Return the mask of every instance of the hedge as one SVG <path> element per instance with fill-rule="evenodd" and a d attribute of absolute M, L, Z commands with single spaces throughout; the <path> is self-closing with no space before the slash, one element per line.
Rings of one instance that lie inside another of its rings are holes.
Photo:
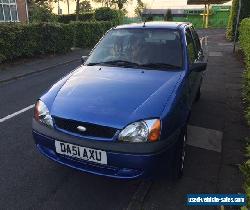
<path fill-rule="evenodd" d="M 72 22 L 70 21 L 75 21 L 76 19 L 76 14 L 68 14 L 66 15 L 57 15 L 57 18 L 58 22 L 67 24 L 68 23 Z M 79 14 L 79 21 L 93 21 L 95 20 L 94 13 L 95 12 L 85 12 L 87 13 Z"/>
<path fill-rule="evenodd" d="M 102 7 L 95 10 L 95 19 L 98 21 L 109 21 L 118 19 L 119 17 L 118 11 L 110 8 L 108 7 Z"/>
<path fill-rule="evenodd" d="M 243 50 L 245 63 L 246 67 L 246 70 L 244 74 L 245 81 L 244 86 L 244 98 L 247 104 L 248 104 L 247 115 L 247 119 L 250 126 L 250 34 L 250 18 L 245 18 L 247 19 L 243 19 L 240 26 L 240 34 L 239 38 L 241 49 Z"/>
<path fill-rule="evenodd" d="M 240 45 L 242 50 L 243 50 L 246 69 L 244 73 L 244 81 L 243 94 L 244 100 L 246 103 L 246 118 L 249 125 L 250 127 L 250 34 L 250 18 L 248 18 L 242 20 L 240 25 L 239 36 Z M 247 146 L 247 157 L 248 159 L 245 164 L 243 164 L 241 168 L 245 177 L 245 189 L 248 199 L 248 204 L 246 208 L 241 208 L 244 209 L 250 209 L 250 144 L 248 145 Z"/>
<path fill-rule="evenodd" d="M 237 17 L 238 6 L 239 4 L 239 0 L 233 0 L 229 18 L 228 23 L 226 35 L 227 39 L 232 40 L 233 40 L 234 34 L 233 34 L 235 30 L 235 26 Z"/>
<path fill-rule="evenodd" d="M 12 60 L 18 57 L 27 57 L 49 53 L 64 53 L 70 50 L 73 45 L 75 36 L 76 40 L 76 47 L 93 47 L 105 32 L 113 26 L 113 23 L 109 22 L 73 22 L 69 24 L 50 23 L 34 24 L 23 25 L 21 24 L 1 24 L 0 31 L 0 63 L 6 60 Z"/>
<path fill-rule="evenodd" d="M 110 29 L 114 25 L 112 22 L 108 21 L 102 21 L 90 23 L 91 22 L 82 22 L 78 21 L 80 22 L 72 22 L 70 25 L 72 31 L 76 30 L 75 34 L 76 38 L 76 46 L 82 48 L 91 48 L 96 44 L 106 31 Z"/>
<path fill-rule="evenodd" d="M 227 39 L 231 40 L 231 42 L 234 38 L 234 33 L 236 25 L 237 16 L 239 4 L 239 0 L 233 0 L 232 7 L 231 6 L 230 16 L 228 22 L 227 30 L 226 35 Z M 250 17 L 250 1 L 248 0 L 241 0 L 241 7 L 240 20 Z"/>
<path fill-rule="evenodd" d="M 93 21 L 111 21 L 117 24 L 121 23 L 122 19 L 123 19 L 124 15 L 121 11 L 109 8 L 110 7 L 102 7 L 97 9 L 93 12 L 88 12 L 80 14 L 79 15 L 79 21 L 84 21 L 88 22 Z M 76 14 L 69 14 L 65 15 L 57 15 L 57 18 L 58 22 L 68 24 L 66 23 L 70 23 L 72 21 L 76 21 Z"/>
<path fill-rule="evenodd" d="M 31 24 L 27 25 L 15 24 L 1 24 L 0 31 L 0 62 L 13 59 L 17 57 L 23 57 L 32 56 L 38 54 L 52 53 L 65 52 L 69 50 L 72 44 L 69 28 L 59 24 L 44 23 L 42 24 Z"/>

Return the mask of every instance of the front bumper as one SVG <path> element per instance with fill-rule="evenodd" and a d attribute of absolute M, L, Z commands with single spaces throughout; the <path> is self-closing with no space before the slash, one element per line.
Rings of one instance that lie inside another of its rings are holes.
<path fill-rule="evenodd" d="M 33 120 L 33 135 L 37 147 L 42 154 L 55 161 L 64 165 L 86 172 L 94 174 L 123 179 L 130 179 L 142 177 L 151 177 L 165 172 L 173 154 L 173 147 L 178 138 L 180 131 L 176 131 L 172 136 L 165 140 L 153 143 L 135 143 L 107 142 L 95 141 L 84 138 L 78 138 L 53 129 L 48 128 Z M 66 142 L 77 145 L 94 149 L 103 150 L 107 152 L 108 165 L 103 165 L 97 164 L 86 161 L 76 159 L 55 153 L 55 140 Z"/>

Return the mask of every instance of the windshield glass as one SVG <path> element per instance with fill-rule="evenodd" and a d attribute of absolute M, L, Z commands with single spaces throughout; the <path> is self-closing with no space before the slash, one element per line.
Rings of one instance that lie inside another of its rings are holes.
<path fill-rule="evenodd" d="M 141 29 L 114 29 L 108 32 L 105 36 L 93 51 L 90 56 L 85 65 L 108 65 L 115 66 L 139 68 L 160 69 L 180 69 L 182 66 L 182 50 L 180 36 L 179 32 L 177 30 L 163 29 L 147 29 L 143 28 Z"/>

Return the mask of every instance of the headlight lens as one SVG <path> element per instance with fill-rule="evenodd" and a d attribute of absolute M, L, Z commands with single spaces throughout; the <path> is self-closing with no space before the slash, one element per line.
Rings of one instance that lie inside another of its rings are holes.
<path fill-rule="evenodd" d="M 34 116 L 36 120 L 50 127 L 53 127 L 53 121 L 48 109 L 46 105 L 40 100 L 38 100 L 35 106 L 35 109 Z"/>
<path fill-rule="evenodd" d="M 160 120 L 158 119 L 151 119 L 153 120 L 148 120 L 136 122 L 133 123 L 124 128 L 119 135 L 119 139 L 120 141 L 129 142 L 153 142 L 158 140 L 160 136 L 161 126 Z"/>

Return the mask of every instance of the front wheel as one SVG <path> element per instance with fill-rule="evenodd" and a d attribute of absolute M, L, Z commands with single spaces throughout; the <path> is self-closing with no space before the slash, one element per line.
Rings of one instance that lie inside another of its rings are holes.
<path fill-rule="evenodd" d="M 178 142 L 176 143 L 174 155 L 173 161 L 172 174 L 173 181 L 177 181 L 179 179 L 183 176 L 184 165 L 185 161 L 186 151 L 187 133 L 187 128 L 185 127 L 181 133 L 179 137 Z"/>

